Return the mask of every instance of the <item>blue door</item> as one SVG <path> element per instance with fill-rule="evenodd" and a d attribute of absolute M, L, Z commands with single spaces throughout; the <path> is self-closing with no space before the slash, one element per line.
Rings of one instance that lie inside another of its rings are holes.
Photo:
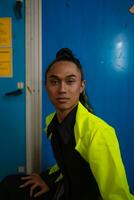
<path fill-rule="evenodd" d="M 9 55 L 5 55 L 3 51 L 2 44 L 2 40 L 0 43 L 1 58 L 0 59 L 0 180 L 6 175 L 13 173 L 21 172 L 25 170 L 26 157 L 25 144 L 26 131 L 25 122 L 25 92 L 24 88 L 25 76 L 25 39 L 24 24 L 25 26 L 24 19 L 25 19 L 24 12 L 24 3 L 22 9 L 18 10 L 20 9 L 15 5 L 16 1 L 12 0 L 5 0 L 0 2 L 0 18 L 1 22 L 0 26 L 1 34 L 0 38 L 4 41 L 2 37 L 4 30 L 8 36 L 9 33 L 8 28 L 3 29 L 2 27 L 4 22 L 3 18 L 10 19 L 11 23 L 11 44 L 5 46 L 5 51 L 11 51 L 11 57 L 9 60 Z M 7 66 L 7 70 L 3 77 L 2 71 L 2 67 L 5 67 L 4 62 L 6 62 L 9 61 L 9 66 Z M 10 63 L 12 66 L 12 72 L 8 73 L 8 68 L 10 68 Z"/>
<path fill-rule="evenodd" d="M 134 149 L 134 124 L 133 120 L 134 110 L 134 58 L 133 54 L 134 50 L 134 16 L 133 12 L 134 8 L 131 0 L 106 0 L 97 0 L 93 1 L 89 0 L 80 1 L 76 0 L 43 0 L 43 71 L 45 71 L 46 67 L 54 58 L 56 53 L 59 48 L 66 47 L 71 48 L 80 59 L 84 69 L 87 86 L 87 92 L 96 114 L 115 127 L 120 144 L 122 156 L 125 165 L 129 183 L 134 192 L 134 159 L 133 155 Z M 50 156 L 50 146 L 44 135 L 43 137 L 44 152 L 43 157 L 43 166 L 46 167 L 54 161 L 51 153 Z M 53 110 L 52 105 L 48 102 L 48 98 L 45 92 L 43 94 L 43 121 L 46 114 Z"/>

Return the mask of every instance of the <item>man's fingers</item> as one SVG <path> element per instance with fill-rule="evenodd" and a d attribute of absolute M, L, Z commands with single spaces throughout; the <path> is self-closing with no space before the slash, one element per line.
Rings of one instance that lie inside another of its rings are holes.
<path fill-rule="evenodd" d="M 49 187 L 47 185 L 39 175 L 34 173 L 35 174 L 32 174 L 28 176 L 26 176 L 21 178 L 25 183 L 24 182 L 21 186 L 20 184 L 20 188 L 24 188 L 28 186 L 30 186 L 30 197 L 31 195 L 32 197 L 34 192 L 35 188 L 40 187 L 40 192 L 39 190 L 36 194 L 35 192 L 34 197 L 37 197 L 43 194 L 48 191 L 49 191 Z"/>
<path fill-rule="evenodd" d="M 38 185 L 37 183 L 33 185 L 32 185 L 30 189 L 30 196 L 34 195 L 33 194 L 34 189 L 39 186 Z"/>
<path fill-rule="evenodd" d="M 34 179 L 39 176 L 37 175 L 39 174 L 33 173 L 31 175 L 25 176 L 21 178 L 21 180 L 25 180 Z"/>
<path fill-rule="evenodd" d="M 18 187 L 23 188 L 27 186 L 32 184 L 33 182 L 34 181 L 30 180 L 28 181 Z"/>
<path fill-rule="evenodd" d="M 24 176 L 26 177 L 22 177 L 21 180 L 28 180 L 32 178 L 31 176 Z"/>
<path fill-rule="evenodd" d="M 27 181 L 23 184 L 19 186 L 21 187 L 20 188 L 26 187 L 27 186 L 31 184 L 34 184 L 37 180 L 36 181 L 37 177 L 37 174 L 31 174 L 33 175 L 26 176 L 21 178 L 21 180 Z"/>
<path fill-rule="evenodd" d="M 47 190 L 43 189 L 41 190 L 34 195 L 34 197 L 38 197 L 46 192 L 46 191 Z"/>

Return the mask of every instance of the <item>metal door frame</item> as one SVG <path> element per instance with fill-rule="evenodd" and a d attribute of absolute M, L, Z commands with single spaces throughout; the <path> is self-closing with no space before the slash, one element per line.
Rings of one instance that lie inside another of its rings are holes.
<path fill-rule="evenodd" d="M 41 137 L 42 133 L 42 1 L 40 0 L 26 0 L 25 2 L 26 24 L 26 173 L 38 172 L 40 171 L 41 163 L 41 145 L 42 141 Z"/>

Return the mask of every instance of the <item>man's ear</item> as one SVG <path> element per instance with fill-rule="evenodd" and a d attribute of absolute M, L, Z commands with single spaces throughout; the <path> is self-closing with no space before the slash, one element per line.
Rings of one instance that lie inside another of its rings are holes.
<path fill-rule="evenodd" d="M 85 90 L 85 86 L 86 82 L 87 81 L 83 80 L 81 82 L 80 94 L 81 93 Z"/>

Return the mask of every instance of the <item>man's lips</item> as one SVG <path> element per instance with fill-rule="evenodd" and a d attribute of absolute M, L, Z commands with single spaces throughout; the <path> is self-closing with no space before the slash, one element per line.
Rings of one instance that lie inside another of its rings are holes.
<path fill-rule="evenodd" d="M 56 100 L 60 102 L 65 102 L 69 100 L 69 98 L 67 97 L 57 97 Z"/>

